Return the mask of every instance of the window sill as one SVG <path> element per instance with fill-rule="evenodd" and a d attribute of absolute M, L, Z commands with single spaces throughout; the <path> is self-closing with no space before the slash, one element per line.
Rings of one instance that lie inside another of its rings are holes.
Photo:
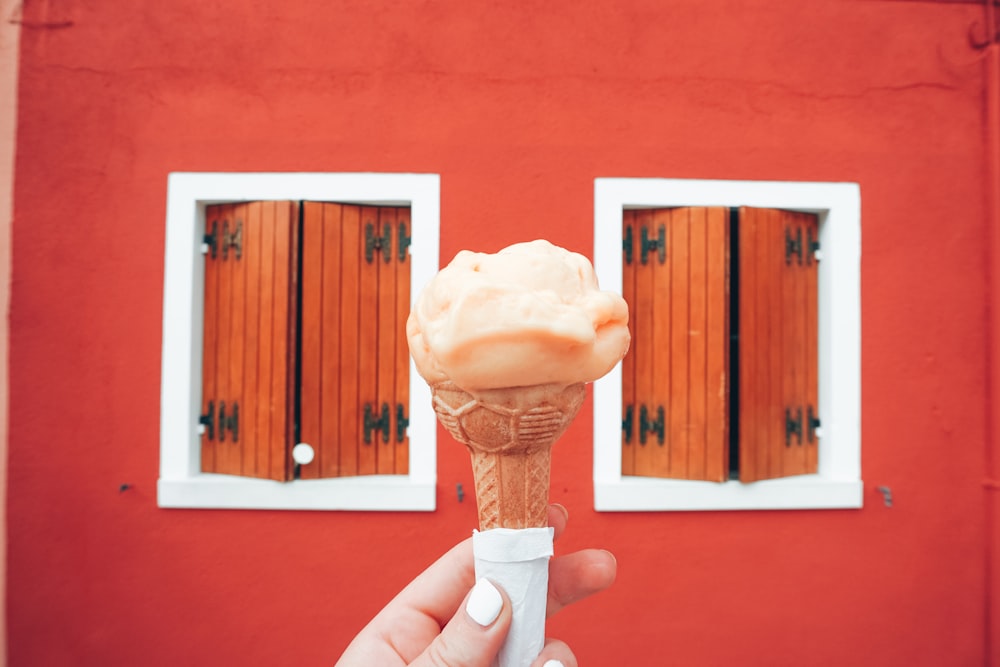
<path fill-rule="evenodd" d="M 185 479 L 159 479 L 158 484 L 159 507 L 170 508 L 243 509 L 377 511 L 433 511 L 435 507 L 435 484 L 431 482 L 416 482 L 403 475 L 382 475 L 320 480 L 299 480 L 285 482 L 212 474 L 199 474 Z"/>
<path fill-rule="evenodd" d="M 623 476 L 620 482 L 595 483 L 595 510 L 600 511 L 672 511 L 709 510 L 748 510 L 861 508 L 863 501 L 863 485 L 861 481 L 846 481 L 826 479 L 817 474 L 792 477 L 746 484 L 734 480 L 722 483 Z"/>

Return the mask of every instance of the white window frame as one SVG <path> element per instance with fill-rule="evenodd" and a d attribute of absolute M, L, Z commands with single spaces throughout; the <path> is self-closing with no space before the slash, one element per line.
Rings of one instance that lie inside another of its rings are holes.
<path fill-rule="evenodd" d="M 595 268 L 603 289 L 622 291 L 622 213 L 625 208 L 702 206 L 775 208 L 819 214 L 820 255 L 818 283 L 818 352 L 820 435 L 817 473 L 749 483 L 732 480 L 721 483 L 628 476 L 621 474 L 621 364 L 594 385 L 594 487 L 596 511 L 723 510 L 861 508 L 863 503 L 863 484 L 861 476 L 860 297 L 860 262 L 861 238 L 859 185 L 848 183 L 699 180 L 639 178 L 599 178 L 595 180 Z"/>
<path fill-rule="evenodd" d="M 440 203 L 440 177 L 436 174 L 343 173 L 171 173 L 168 178 L 163 319 L 160 446 L 160 474 L 158 482 L 159 507 L 325 510 L 390 510 L 433 511 L 435 507 L 436 465 L 436 423 L 429 390 L 410 362 L 409 474 L 403 475 L 379 475 L 283 482 L 200 472 L 199 417 L 201 402 L 204 270 L 201 251 L 206 206 L 225 202 L 308 200 L 388 206 L 410 206 L 411 226 L 411 300 L 438 270 Z"/>

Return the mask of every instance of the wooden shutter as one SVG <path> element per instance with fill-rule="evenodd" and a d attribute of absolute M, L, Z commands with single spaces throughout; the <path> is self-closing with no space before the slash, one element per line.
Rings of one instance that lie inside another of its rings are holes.
<path fill-rule="evenodd" d="M 818 238 L 818 223 L 816 215 L 769 209 L 740 208 L 739 216 L 739 269 L 740 369 L 739 442 L 740 480 L 745 482 L 817 472 L 818 385 L 817 358 L 817 264 L 814 251 Z"/>
<path fill-rule="evenodd" d="M 623 363 L 623 400 L 622 473 L 630 475 L 721 481 L 728 477 L 729 278 L 729 216 L 725 208 L 630 209 L 623 213 L 623 294 L 630 307 L 631 348 Z"/>
<path fill-rule="evenodd" d="M 203 334 L 201 471 L 285 480 L 291 472 L 287 446 L 293 435 L 292 404 L 295 348 L 294 321 L 296 206 L 289 202 L 257 202 L 211 206 L 206 208 L 204 329 Z"/>
<path fill-rule="evenodd" d="M 378 207 L 309 202 L 303 208 L 302 329 L 300 439 L 312 445 L 317 455 L 312 463 L 301 467 L 302 479 L 373 474 L 404 474 L 408 472 L 408 441 L 407 437 L 409 362 L 404 329 L 409 307 L 410 284 L 408 250 L 409 209 L 396 207 Z"/>

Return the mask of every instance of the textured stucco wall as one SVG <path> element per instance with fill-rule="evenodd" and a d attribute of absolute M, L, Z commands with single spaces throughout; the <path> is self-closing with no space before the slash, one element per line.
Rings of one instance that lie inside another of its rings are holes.
<path fill-rule="evenodd" d="M 472 487 L 467 454 L 440 432 L 438 511 L 426 514 L 185 511 L 156 508 L 164 216 L 167 174 L 172 171 L 409 171 L 441 174 L 441 257 L 446 262 L 461 247 L 491 250 L 534 235 L 591 254 L 594 177 L 625 176 L 858 182 L 862 198 L 862 435 L 865 508 L 855 511 L 596 514 L 592 509 L 590 403 L 555 450 L 552 494 L 573 516 L 559 551 L 590 544 L 612 549 L 620 561 L 615 588 L 553 619 L 549 634 L 569 639 L 586 665 L 982 665 L 984 648 L 984 450 L 986 434 L 986 221 L 982 66 L 966 39 L 982 8 L 958 3 L 639 0 L 501 3 L 304 1 L 266 4 L 230 0 L 120 3 L 40 0 L 25 7 L 20 84 L 11 325 L 8 608 L 12 665 L 329 664 L 360 626 L 417 571 L 472 529 L 475 507 L 456 498 L 455 484 Z M 883 505 L 879 485 L 892 487 L 895 505 Z"/>

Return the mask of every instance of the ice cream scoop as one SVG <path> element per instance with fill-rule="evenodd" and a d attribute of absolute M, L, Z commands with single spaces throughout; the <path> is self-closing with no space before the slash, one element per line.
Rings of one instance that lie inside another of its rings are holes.
<path fill-rule="evenodd" d="M 434 277 L 418 297 L 407 324 L 407 337 L 417 370 L 431 386 L 448 379 L 467 391 L 551 384 L 567 385 L 590 382 L 604 375 L 625 355 L 629 342 L 627 305 L 618 294 L 601 290 L 589 259 L 543 240 L 511 245 L 495 254 L 462 251 Z"/>

